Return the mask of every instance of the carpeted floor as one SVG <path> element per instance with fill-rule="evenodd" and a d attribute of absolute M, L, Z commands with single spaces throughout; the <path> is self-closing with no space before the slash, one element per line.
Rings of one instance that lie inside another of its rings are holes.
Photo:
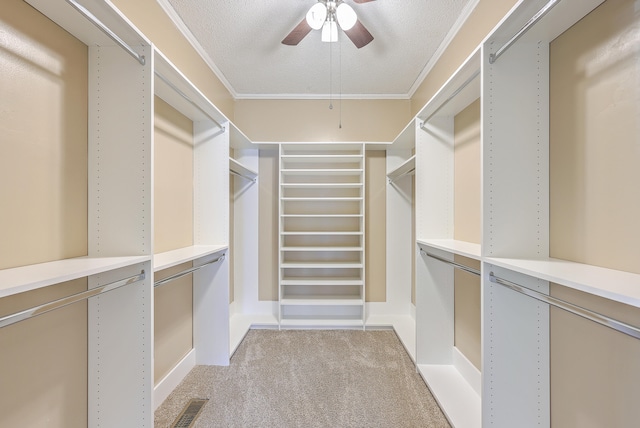
<path fill-rule="evenodd" d="M 374 331 L 314 330 L 299 331 L 251 330 L 234 355 L 229 367 L 197 366 L 155 412 L 155 428 L 169 427 L 191 398 L 210 398 L 193 427 L 287 428 L 292 427 L 364 427 L 369 428 L 450 427 L 395 334 L 389 330 Z"/>

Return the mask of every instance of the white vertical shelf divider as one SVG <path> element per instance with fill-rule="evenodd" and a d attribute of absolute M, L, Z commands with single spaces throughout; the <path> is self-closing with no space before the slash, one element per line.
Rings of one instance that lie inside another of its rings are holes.
<path fill-rule="evenodd" d="M 481 427 L 481 382 L 479 372 L 455 349 L 454 324 L 454 266 L 427 256 L 427 252 L 452 262 L 456 253 L 480 260 L 480 245 L 454 241 L 454 119 L 457 114 L 480 96 L 480 53 L 478 49 L 471 55 L 432 98 L 418 115 L 415 128 L 416 136 L 416 258 L 416 359 L 418 370 L 427 383 L 451 424 L 456 427 Z"/>

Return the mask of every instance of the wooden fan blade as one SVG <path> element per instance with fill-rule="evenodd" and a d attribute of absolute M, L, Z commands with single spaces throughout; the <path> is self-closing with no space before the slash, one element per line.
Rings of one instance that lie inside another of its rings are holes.
<path fill-rule="evenodd" d="M 360 4 L 372 1 L 375 1 L 373 0 L 354 0 L 354 2 Z"/>
<path fill-rule="evenodd" d="M 358 20 L 354 26 L 349 30 L 344 31 L 345 33 L 358 49 L 362 48 L 372 41 L 374 38 L 369 31 L 365 28 L 363 24 Z"/>
<path fill-rule="evenodd" d="M 304 18 L 282 41 L 281 43 L 287 45 L 293 46 L 298 44 L 312 29 Z"/>

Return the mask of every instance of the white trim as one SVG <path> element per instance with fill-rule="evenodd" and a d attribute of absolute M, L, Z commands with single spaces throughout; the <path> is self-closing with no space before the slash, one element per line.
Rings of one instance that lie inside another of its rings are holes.
<path fill-rule="evenodd" d="M 460 15 L 447 34 L 441 43 L 416 79 L 406 95 L 408 99 L 411 99 L 414 95 L 427 76 L 432 70 L 443 54 L 449 46 L 453 39 L 458 33 L 478 4 L 480 0 L 470 0 L 463 9 Z"/>
<path fill-rule="evenodd" d="M 238 94 L 234 96 L 238 100 L 259 100 L 264 99 L 271 100 L 275 99 L 284 100 L 331 100 L 337 103 L 340 99 L 344 100 L 361 99 L 379 99 L 402 100 L 409 100 L 411 97 L 407 94 L 343 94 L 341 95 L 335 94 Z"/>
<path fill-rule="evenodd" d="M 190 30 L 184 23 L 179 15 L 168 2 L 168 0 L 157 0 L 157 2 L 177 28 L 201 57 L 220 81 L 230 93 L 234 99 L 238 99 L 239 95 L 224 75 L 221 70 L 217 67 L 212 59 Z"/>
<path fill-rule="evenodd" d="M 196 365 L 196 354 L 195 349 L 191 349 L 175 367 L 155 385 L 153 395 L 154 411 L 163 403 L 170 394 Z"/>
<path fill-rule="evenodd" d="M 481 373 L 455 345 L 453 348 L 453 365 L 463 377 L 476 392 L 480 396 L 482 389 L 481 382 Z"/>

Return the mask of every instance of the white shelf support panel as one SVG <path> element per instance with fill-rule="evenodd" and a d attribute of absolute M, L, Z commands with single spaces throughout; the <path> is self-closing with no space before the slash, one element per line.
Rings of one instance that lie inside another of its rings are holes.
<path fill-rule="evenodd" d="M 365 313 L 364 218 L 364 144 L 344 143 L 310 143 L 306 144 L 280 144 L 279 229 L 279 323 L 281 327 L 364 327 Z"/>

